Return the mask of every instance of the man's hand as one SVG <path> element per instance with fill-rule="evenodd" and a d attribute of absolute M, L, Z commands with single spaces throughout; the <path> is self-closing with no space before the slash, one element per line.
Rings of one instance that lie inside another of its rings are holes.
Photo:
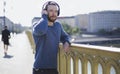
<path fill-rule="evenodd" d="M 65 52 L 69 52 L 70 49 L 69 48 L 70 46 L 68 42 L 65 42 L 63 46 L 63 48 Z"/>
<path fill-rule="evenodd" d="M 47 15 L 48 14 L 47 10 L 42 10 L 42 14 L 46 14 Z"/>
<path fill-rule="evenodd" d="M 12 36 L 9 36 L 9 40 L 11 37 Z"/>

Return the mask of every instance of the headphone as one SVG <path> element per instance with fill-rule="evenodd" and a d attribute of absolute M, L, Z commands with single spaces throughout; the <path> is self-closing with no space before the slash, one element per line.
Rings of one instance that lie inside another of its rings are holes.
<path fill-rule="evenodd" d="M 60 13 L 60 8 L 58 4 L 55 2 L 53 1 L 49 1 L 45 3 L 42 8 L 43 10 L 47 10 L 49 4 L 50 5 L 56 5 L 58 8 L 58 17 Z"/>

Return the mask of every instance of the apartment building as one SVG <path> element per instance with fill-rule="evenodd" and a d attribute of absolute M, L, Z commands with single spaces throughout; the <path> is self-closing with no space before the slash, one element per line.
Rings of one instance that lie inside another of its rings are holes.
<path fill-rule="evenodd" d="M 97 32 L 102 29 L 107 30 L 105 31 L 110 31 L 114 29 L 115 28 L 120 28 L 120 11 L 100 11 L 102 12 L 98 12 L 90 13 L 89 16 L 89 20 L 88 29 L 87 27 L 88 32 L 93 32 L 93 33 Z"/>

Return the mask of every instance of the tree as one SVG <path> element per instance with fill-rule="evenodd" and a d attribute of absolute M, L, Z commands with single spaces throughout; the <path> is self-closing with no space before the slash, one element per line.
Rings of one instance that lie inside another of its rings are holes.
<path fill-rule="evenodd" d="M 97 32 L 100 34 L 106 34 L 108 32 L 104 29 L 101 29 Z"/>
<path fill-rule="evenodd" d="M 69 25 L 65 23 L 62 23 L 64 30 L 70 35 L 80 34 L 80 29 L 77 27 L 72 27 Z"/>
<path fill-rule="evenodd" d="M 80 31 L 78 27 L 74 27 L 73 29 L 72 27 L 72 34 L 76 34 L 80 33 Z"/>

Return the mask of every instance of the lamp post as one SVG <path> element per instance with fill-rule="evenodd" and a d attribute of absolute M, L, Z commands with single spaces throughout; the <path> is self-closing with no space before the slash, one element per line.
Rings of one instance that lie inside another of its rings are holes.
<path fill-rule="evenodd" d="M 3 11 L 4 17 L 3 15 L 4 25 L 3 26 L 7 25 L 6 24 L 5 15 L 6 10 L 5 12 L 6 2 L 5 0 L 3 2 Z"/>

